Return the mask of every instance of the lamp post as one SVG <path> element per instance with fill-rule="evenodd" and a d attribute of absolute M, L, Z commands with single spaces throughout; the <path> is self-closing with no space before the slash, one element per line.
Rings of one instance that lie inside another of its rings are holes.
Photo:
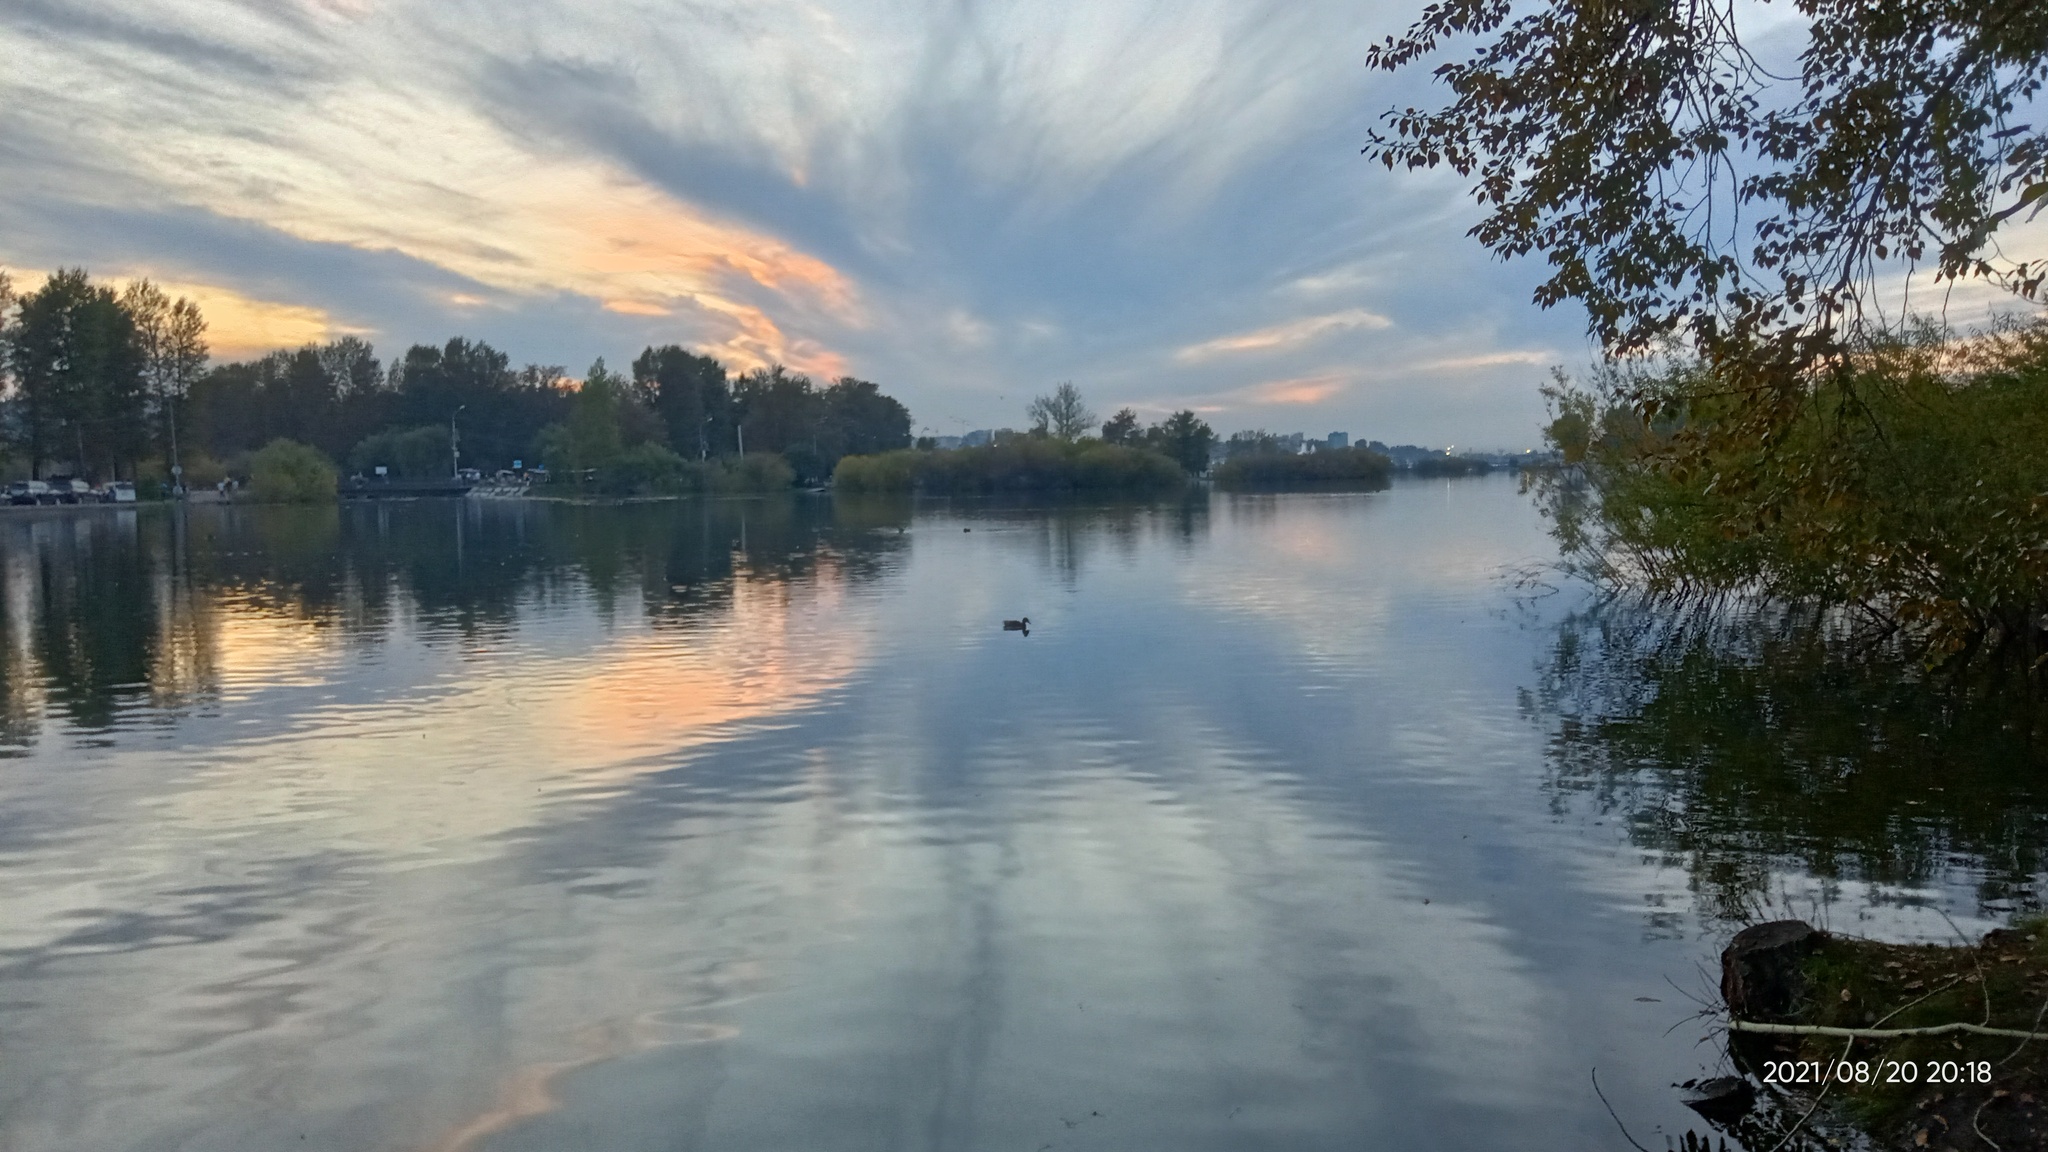
<path fill-rule="evenodd" d="M 456 417 L 467 408 L 465 404 L 457 407 L 451 414 L 450 418 L 452 479 L 460 480 L 460 472 L 459 433 L 456 422 Z"/>

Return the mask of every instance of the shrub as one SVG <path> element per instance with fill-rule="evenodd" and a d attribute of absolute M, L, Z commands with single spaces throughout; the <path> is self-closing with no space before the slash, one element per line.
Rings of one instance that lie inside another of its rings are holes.
<path fill-rule="evenodd" d="M 908 492 L 915 488 L 919 460 L 929 449 L 899 450 L 872 455 L 845 456 L 837 463 L 832 479 L 832 486 L 837 490 L 854 493 Z"/>
<path fill-rule="evenodd" d="M 1387 457 L 1364 448 L 1341 448 L 1302 454 L 1271 452 L 1252 452 L 1232 456 L 1215 470 L 1215 481 L 1221 488 L 1268 488 L 1298 486 L 1385 486 L 1391 465 Z"/>
<path fill-rule="evenodd" d="M 251 491 L 256 500 L 277 503 L 315 503 L 335 500 L 337 491 L 336 470 L 326 457 L 315 448 L 279 437 L 252 455 L 250 462 Z"/>
<path fill-rule="evenodd" d="M 796 476 L 789 462 L 779 453 L 750 453 L 742 457 L 730 457 L 719 462 L 717 472 L 711 479 L 713 490 L 730 493 L 761 493 L 787 490 L 795 484 Z"/>
<path fill-rule="evenodd" d="M 600 487 L 606 492 L 622 495 L 640 495 L 702 490 L 701 474 L 668 448 L 654 443 L 641 443 L 617 452 L 598 469 Z"/>
<path fill-rule="evenodd" d="M 1931 659 L 2016 643 L 2027 653 L 2043 647 L 2043 614 L 2048 611 L 2048 421 L 2048 326 L 2034 325 L 1957 341 L 1931 333 L 1862 350 L 1843 373 L 1813 384 L 1795 411 L 1768 433 L 1705 365 L 1680 362 L 1654 370 L 1610 369 L 1588 390 L 1563 382 L 1548 391 L 1556 416 L 1547 433 L 1566 464 L 1537 481 L 1556 534 L 1574 566 L 1598 579 L 1680 599 L 1737 595 L 1835 610 L 1923 642 Z"/>
<path fill-rule="evenodd" d="M 1181 487 L 1187 480 L 1179 465 L 1159 453 L 1090 440 L 1068 443 L 1048 438 L 1026 437 L 987 446 L 940 452 L 907 450 L 843 459 L 834 475 L 834 485 L 850 492 L 986 493 L 1040 491 L 1165 491 Z"/>
<path fill-rule="evenodd" d="M 448 428 L 437 423 L 406 428 L 387 429 L 364 438 L 349 454 L 349 467 L 358 474 L 373 475 L 377 466 L 385 466 L 392 477 L 412 479 L 444 478 L 451 474 L 453 467 Z"/>

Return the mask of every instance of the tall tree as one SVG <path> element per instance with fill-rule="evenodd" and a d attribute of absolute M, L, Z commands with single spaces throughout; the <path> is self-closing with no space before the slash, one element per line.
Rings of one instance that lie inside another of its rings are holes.
<path fill-rule="evenodd" d="M 398 419 L 398 397 L 388 386 L 373 345 L 357 337 L 345 336 L 317 348 L 316 353 L 336 396 L 335 426 L 330 432 L 332 446 L 322 443 L 335 459 L 341 459 L 364 439 Z"/>
<path fill-rule="evenodd" d="M 689 459 L 704 459 L 723 452 L 731 442 L 731 393 L 725 368 L 716 359 L 690 352 L 676 345 L 646 348 L 631 366 L 635 385 L 661 418 L 667 430 L 672 449 Z"/>
<path fill-rule="evenodd" d="M 743 429 L 748 451 L 784 452 L 800 447 L 811 448 L 818 429 L 819 397 L 809 376 L 790 373 L 780 364 L 746 373 L 735 382 L 733 394 L 736 419 Z"/>
<path fill-rule="evenodd" d="M 1208 468 L 1212 448 L 1217 439 L 1211 427 L 1190 409 L 1172 413 L 1168 418 L 1147 431 L 1146 438 L 1148 446 L 1172 458 L 1187 472 L 1198 475 Z"/>
<path fill-rule="evenodd" d="M 14 314 L 17 298 L 12 279 L 5 269 L 0 269 L 0 397 L 10 401 L 14 398 L 13 342 L 12 337 Z M 8 414 L 10 421 L 13 414 L 11 410 Z"/>
<path fill-rule="evenodd" d="M 1079 391 L 1071 382 L 1063 382 L 1050 395 L 1040 396 L 1032 400 L 1027 409 L 1027 414 L 1035 431 L 1047 434 L 1059 440 L 1071 442 L 1085 434 L 1094 424 L 1095 414 L 1087 408 Z"/>
<path fill-rule="evenodd" d="M 473 342 L 457 337 L 440 348 L 415 344 L 394 368 L 403 424 L 444 424 L 462 408 L 460 433 L 464 458 L 482 467 L 501 467 L 525 454 L 542 428 L 565 417 L 569 395 L 555 386 L 560 382 L 513 372 L 505 355 L 483 342 Z"/>
<path fill-rule="evenodd" d="M 30 457 L 32 473 L 39 476 L 42 464 L 61 459 L 80 471 L 131 469 L 144 447 L 146 431 L 143 359 L 135 325 L 111 288 L 93 284 L 82 268 L 57 271 L 41 288 L 23 298 L 9 341 L 20 408 L 17 435 Z"/>
<path fill-rule="evenodd" d="M 1135 410 L 1129 407 L 1120 408 L 1101 428 L 1101 438 L 1107 443 L 1119 445 L 1130 445 L 1138 439 L 1140 430 L 1139 418 Z"/>
<path fill-rule="evenodd" d="M 876 383 L 845 376 L 826 388 L 822 395 L 822 418 L 824 426 L 819 437 L 822 453 L 830 459 L 820 462 L 828 468 L 844 455 L 874 453 L 908 447 L 911 443 L 911 416 L 903 404 L 883 393 Z"/>

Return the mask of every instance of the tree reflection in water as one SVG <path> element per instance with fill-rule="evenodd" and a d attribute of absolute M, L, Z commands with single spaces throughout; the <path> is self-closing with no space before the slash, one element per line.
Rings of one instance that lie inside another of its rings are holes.
<path fill-rule="evenodd" d="M 1730 922 L 1757 918 L 1773 898 L 1775 873 L 1796 869 L 1820 879 L 1911 890 L 1956 881 L 1974 884 L 1984 911 L 1997 913 L 2037 908 L 2044 832 L 2048 832 L 2048 712 L 2021 675 L 2001 672 L 1929 673 L 1878 648 L 1858 647 L 1783 614 L 1678 622 L 1650 607 L 1614 604 L 1567 620 L 1524 709 L 1553 724 L 1551 785 L 1560 804 L 1585 800 L 1626 822 L 1632 842 L 1683 864 L 1705 913 Z"/>
<path fill-rule="evenodd" d="M 599 507 L 490 501 L 428 501 L 319 508 L 243 507 L 149 508 L 63 517 L 24 516 L 0 522 L 0 757 L 26 749 L 52 720 L 87 740 L 142 714 L 202 706 L 219 692 L 217 622 L 222 611 L 269 614 L 328 631 L 337 643 L 377 643 L 403 613 L 431 638 L 463 643 L 486 641 L 509 625 L 524 603 L 561 594 L 573 583 L 608 611 L 635 597 L 654 627 L 679 626 L 729 610 L 735 582 L 808 580 L 827 567 L 833 579 L 871 580 L 905 544 L 911 508 L 906 501 L 851 503 L 793 497 Z"/>

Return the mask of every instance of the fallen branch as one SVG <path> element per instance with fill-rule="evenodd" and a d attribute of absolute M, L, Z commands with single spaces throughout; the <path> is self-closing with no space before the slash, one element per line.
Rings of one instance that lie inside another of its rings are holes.
<path fill-rule="evenodd" d="M 1886 1029 L 1767 1023 L 1730 1019 L 1728 1027 L 1733 1031 L 1787 1035 L 1805 1035 L 1867 1039 L 1889 1039 L 1918 1036 L 1932 1036 L 1960 1032 L 2028 1040 L 2048 1040 L 2048 1033 L 1991 1027 L 1967 1022 L 1960 1022 L 1922 1027 Z"/>

